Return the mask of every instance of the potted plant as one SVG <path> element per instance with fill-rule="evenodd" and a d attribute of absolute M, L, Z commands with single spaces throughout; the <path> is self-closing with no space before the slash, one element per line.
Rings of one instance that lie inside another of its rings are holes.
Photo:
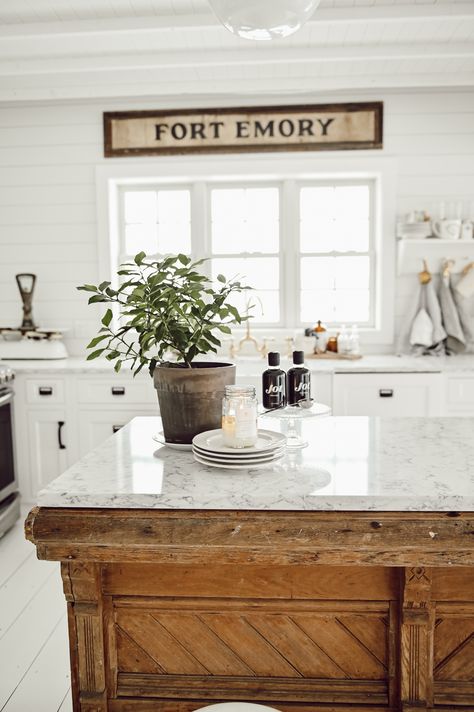
<path fill-rule="evenodd" d="M 204 260 L 193 261 L 184 254 L 167 256 L 160 260 L 146 259 L 145 252 L 139 252 L 132 262 L 123 264 L 117 273 L 125 280 L 116 290 L 107 280 L 97 286 L 86 284 L 77 288 L 90 293 L 89 304 L 101 302 L 118 306 L 117 319 L 113 320 L 113 310 L 108 308 L 102 319 L 102 328 L 87 346 L 93 351 L 86 357 L 90 360 L 103 356 L 113 363 L 116 373 L 127 363 L 135 374 L 147 366 L 157 389 L 165 439 L 171 443 L 189 444 L 197 433 L 220 427 L 221 419 L 221 406 L 225 386 L 235 383 L 235 365 L 227 362 L 195 361 L 196 356 L 216 352 L 221 343 L 215 332 L 231 333 L 230 325 L 239 324 L 249 316 L 241 316 L 230 300 L 231 296 L 248 288 L 237 281 L 229 281 L 222 275 L 217 275 L 217 286 L 205 275 L 196 269 Z"/>

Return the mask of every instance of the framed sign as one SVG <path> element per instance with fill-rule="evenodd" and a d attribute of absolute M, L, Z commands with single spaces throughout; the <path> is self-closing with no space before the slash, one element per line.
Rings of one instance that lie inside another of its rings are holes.
<path fill-rule="evenodd" d="M 367 149 L 383 148 L 383 102 L 308 105 L 283 107 L 259 107 L 153 111 L 104 112 L 104 152 L 106 157 L 121 156 L 224 152 Z"/>

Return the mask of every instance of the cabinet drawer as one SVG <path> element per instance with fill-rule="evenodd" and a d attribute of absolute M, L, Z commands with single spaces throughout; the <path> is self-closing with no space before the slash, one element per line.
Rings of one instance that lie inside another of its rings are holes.
<path fill-rule="evenodd" d="M 334 374 L 334 400 L 333 415 L 413 416 L 437 416 L 441 414 L 441 374 L 412 373 L 408 374 L 383 373 L 379 374 Z"/>
<path fill-rule="evenodd" d="M 44 378 L 38 379 L 26 379 L 26 399 L 29 404 L 43 405 L 64 403 L 64 381 L 60 379 L 52 379 Z"/>
<path fill-rule="evenodd" d="M 119 430 L 128 423 L 135 417 L 144 415 L 155 416 L 157 415 L 156 411 L 148 409 L 131 410 L 127 409 L 101 410 L 80 410 L 78 414 L 79 450 L 80 458 L 85 455 Z"/>
<path fill-rule="evenodd" d="M 157 404 L 157 395 L 153 385 L 152 379 L 145 381 L 135 381 L 126 379 L 106 380 L 82 379 L 78 381 L 78 400 L 81 404 L 120 405 L 130 405 Z"/>

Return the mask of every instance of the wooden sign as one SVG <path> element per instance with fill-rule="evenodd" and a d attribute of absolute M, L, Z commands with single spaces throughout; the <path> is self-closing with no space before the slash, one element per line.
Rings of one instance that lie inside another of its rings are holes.
<path fill-rule="evenodd" d="M 383 147 L 383 102 L 319 105 L 279 107 L 259 107 L 189 110 L 113 112 L 104 113 L 105 156 L 172 154 L 253 151 L 337 150 L 346 149 L 374 149 Z"/>

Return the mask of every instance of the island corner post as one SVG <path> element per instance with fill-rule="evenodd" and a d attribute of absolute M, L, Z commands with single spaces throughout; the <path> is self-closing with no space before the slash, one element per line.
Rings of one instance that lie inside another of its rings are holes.
<path fill-rule="evenodd" d="M 250 701 L 275 707 L 282 712 L 402 712 L 474 710 L 474 513 L 174 510 L 142 509 L 87 509 L 35 507 L 26 520 L 26 537 L 36 545 L 38 558 L 60 562 L 68 611 L 74 712 L 190 712 L 213 702 Z"/>

